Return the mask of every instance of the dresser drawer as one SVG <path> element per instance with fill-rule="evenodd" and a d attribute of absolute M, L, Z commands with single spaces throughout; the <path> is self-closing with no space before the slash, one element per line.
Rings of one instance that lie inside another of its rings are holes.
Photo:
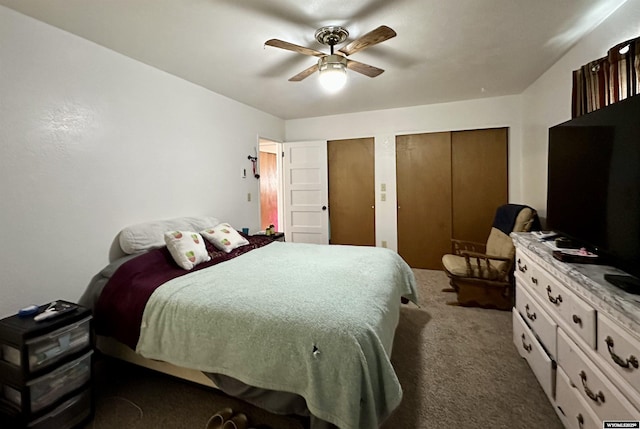
<path fill-rule="evenodd" d="M 57 362 L 63 358 L 88 347 L 90 343 L 90 322 L 91 316 L 84 319 L 44 335 L 25 341 L 28 363 L 28 368 L 31 373 L 47 367 Z M 3 344 L 1 356 L 3 360 L 17 366 L 21 366 L 20 350 L 7 344 Z"/>
<path fill-rule="evenodd" d="M 555 362 L 551 359 L 535 337 L 520 315 L 517 309 L 514 308 L 512 312 L 513 316 L 513 341 L 519 353 L 528 363 L 535 375 L 538 381 L 549 398 L 553 398 L 555 386 Z"/>
<path fill-rule="evenodd" d="M 556 380 L 556 406 L 560 417 L 566 429 L 602 429 L 602 424 L 599 418 L 581 396 L 577 388 L 572 385 L 568 377 L 560 366 L 558 366 Z"/>
<path fill-rule="evenodd" d="M 81 387 L 91 380 L 91 356 L 94 351 L 90 351 L 78 359 L 65 364 L 45 375 L 26 383 L 25 387 L 18 387 L 0 383 L 2 389 L 1 393 L 4 398 L 18 407 L 22 407 L 24 398 L 28 398 L 28 409 L 31 413 L 35 413 L 52 404 L 63 396 Z"/>
<path fill-rule="evenodd" d="M 528 255 L 521 251 L 517 251 L 515 273 L 516 277 L 526 289 L 541 294 L 539 291 L 542 287 L 542 281 L 540 281 L 541 269 L 532 261 Z"/>
<path fill-rule="evenodd" d="M 580 298 L 556 280 L 552 281 L 545 277 L 544 278 L 542 297 L 550 311 L 555 311 L 559 318 L 563 320 L 570 329 L 586 342 L 591 348 L 596 349 L 596 311 Z"/>
<path fill-rule="evenodd" d="M 640 371 L 639 367 L 640 359 L 640 340 L 630 335 L 613 321 L 601 313 L 598 316 L 598 342 L 597 351 L 609 365 L 629 383 L 636 391 L 640 392 Z"/>
<path fill-rule="evenodd" d="M 571 382 L 576 386 L 581 396 L 595 412 L 601 420 L 614 420 L 637 419 L 640 413 L 633 406 L 596 366 L 562 330 L 558 328 L 558 364 L 567 374 Z"/>
<path fill-rule="evenodd" d="M 556 358 L 557 354 L 556 339 L 556 334 L 557 324 L 528 292 L 519 282 L 516 285 L 516 307 L 524 320 L 529 325 L 536 336 L 540 341 L 547 352 L 552 358 Z"/>
<path fill-rule="evenodd" d="M 522 276 L 525 276 L 529 274 L 530 267 L 531 261 L 528 256 L 523 253 L 520 249 L 516 249 L 516 259 L 515 274 L 518 274 Z"/>
<path fill-rule="evenodd" d="M 26 428 L 33 429 L 65 429 L 76 428 L 81 423 L 89 419 L 93 413 L 92 398 L 91 389 L 86 389 L 77 395 L 63 402 L 52 411 L 28 424 Z"/>

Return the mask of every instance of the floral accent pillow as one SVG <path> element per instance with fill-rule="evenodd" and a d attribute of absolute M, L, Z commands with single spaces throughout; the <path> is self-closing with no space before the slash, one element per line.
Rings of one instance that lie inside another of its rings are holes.
<path fill-rule="evenodd" d="M 199 233 L 217 248 L 227 253 L 231 252 L 234 249 L 249 244 L 249 241 L 242 236 L 228 223 L 221 223 L 214 227 L 205 229 Z"/>
<path fill-rule="evenodd" d="M 198 264 L 202 262 L 206 262 L 211 259 L 208 253 L 202 236 L 198 233 L 191 231 L 181 231 L 177 230 L 164 233 L 164 239 L 168 249 L 176 263 L 182 268 L 186 270 L 190 270 Z"/>

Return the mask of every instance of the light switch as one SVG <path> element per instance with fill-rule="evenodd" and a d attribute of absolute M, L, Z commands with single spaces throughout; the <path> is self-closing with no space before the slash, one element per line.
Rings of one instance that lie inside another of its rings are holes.
<path fill-rule="evenodd" d="M 250 202 L 251 200 L 251 193 L 248 193 L 247 196 L 247 201 Z"/>
<path fill-rule="evenodd" d="M 383 192 L 387 191 L 386 190 L 386 183 L 381 183 L 380 188 L 382 189 L 379 189 Z"/>
<path fill-rule="evenodd" d="M 380 200 L 384 202 L 385 200 L 386 202 L 386 193 L 381 193 Z"/>

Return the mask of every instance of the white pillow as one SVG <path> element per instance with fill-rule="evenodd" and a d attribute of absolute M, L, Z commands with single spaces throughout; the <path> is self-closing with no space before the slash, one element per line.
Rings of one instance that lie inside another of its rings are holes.
<path fill-rule="evenodd" d="M 132 254 L 165 246 L 164 233 L 168 231 L 181 230 L 186 230 L 199 231 L 210 226 L 219 224 L 219 220 L 213 217 L 205 216 L 199 217 L 184 217 L 167 220 L 154 221 L 142 223 L 126 227 L 120 232 L 119 239 L 120 246 L 123 251 L 128 254 Z"/>
<path fill-rule="evenodd" d="M 164 233 L 164 240 L 175 262 L 181 267 L 186 270 L 190 270 L 199 263 L 208 261 L 211 259 L 208 253 L 203 239 L 201 235 L 192 231 L 183 231 L 178 230 Z"/>
<path fill-rule="evenodd" d="M 221 223 L 216 226 L 201 231 L 202 236 L 210 242 L 217 248 L 227 253 L 231 252 L 234 249 L 250 243 L 242 236 L 228 223 Z"/>

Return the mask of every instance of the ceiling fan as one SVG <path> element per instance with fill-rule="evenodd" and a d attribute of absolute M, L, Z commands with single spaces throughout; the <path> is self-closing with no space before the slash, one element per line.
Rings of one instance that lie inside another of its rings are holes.
<path fill-rule="evenodd" d="M 331 92 L 340 89 L 346 83 L 346 72 L 347 68 L 372 78 L 378 76 L 385 70 L 346 58 L 348 56 L 396 36 L 396 32 L 389 27 L 383 25 L 371 31 L 334 52 L 334 47 L 345 41 L 349 34 L 345 28 L 340 26 L 327 26 L 319 28 L 315 33 L 315 39 L 320 43 L 330 46 L 330 54 L 277 39 L 271 39 L 265 42 L 266 45 L 296 52 L 305 55 L 319 57 L 319 62 L 290 78 L 289 81 L 300 81 L 319 70 L 321 83 Z"/>

